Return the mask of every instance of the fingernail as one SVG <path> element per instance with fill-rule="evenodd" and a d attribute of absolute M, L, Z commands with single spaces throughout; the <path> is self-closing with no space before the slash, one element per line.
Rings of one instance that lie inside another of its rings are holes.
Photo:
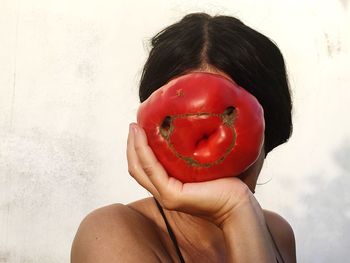
<path fill-rule="evenodd" d="M 133 123 L 131 123 L 130 126 L 131 131 L 135 134 L 137 134 L 138 131 L 137 124 Z"/>

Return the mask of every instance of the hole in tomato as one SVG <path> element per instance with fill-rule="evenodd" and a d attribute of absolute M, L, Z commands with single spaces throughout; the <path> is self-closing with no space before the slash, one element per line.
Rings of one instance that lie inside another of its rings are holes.
<path fill-rule="evenodd" d="M 166 116 L 162 122 L 160 126 L 160 132 L 163 137 L 163 138 L 168 139 L 169 139 L 169 136 L 171 132 L 172 118 L 170 116 Z"/>
<path fill-rule="evenodd" d="M 226 108 L 222 116 L 223 120 L 223 123 L 228 126 L 232 126 L 236 115 L 236 108 L 232 106 L 230 106 Z"/>
<path fill-rule="evenodd" d="M 161 125 L 161 129 L 168 131 L 170 129 L 171 123 L 171 118 L 170 116 L 166 116 L 163 121 Z"/>
<path fill-rule="evenodd" d="M 224 112 L 225 113 L 223 114 L 228 116 L 233 114 L 235 110 L 235 107 L 231 106 L 230 106 L 226 108 Z"/>

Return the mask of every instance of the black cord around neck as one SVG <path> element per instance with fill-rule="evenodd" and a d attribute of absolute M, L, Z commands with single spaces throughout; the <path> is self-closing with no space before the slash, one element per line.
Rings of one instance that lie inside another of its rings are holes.
<path fill-rule="evenodd" d="M 164 220 L 170 237 L 174 245 L 179 258 L 181 263 L 185 263 L 185 262 L 182 255 L 177 242 L 175 235 L 172 230 L 167 220 L 164 212 L 163 209 L 157 200 L 154 198 L 155 201 L 159 210 L 160 211 L 162 216 Z"/>

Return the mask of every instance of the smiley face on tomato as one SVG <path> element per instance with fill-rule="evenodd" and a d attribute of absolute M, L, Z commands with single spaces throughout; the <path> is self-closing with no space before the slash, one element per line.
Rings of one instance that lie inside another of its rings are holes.
<path fill-rule="evenodd" d="M 206 72 L 193 72 L 173 79 L 150 95 L 151 96 L 140 105 L 137 116 L 137 122 L 144 129 L 148 139 L 148 143 L 170 176 L 174 177 L 183 182 L 198 182 L 239 175 L 252 165 L 257 159 L 263 146 L 264 138 L 264 114 L 261 106 L 255 97 L 231 80 L 220 75 Z"/>

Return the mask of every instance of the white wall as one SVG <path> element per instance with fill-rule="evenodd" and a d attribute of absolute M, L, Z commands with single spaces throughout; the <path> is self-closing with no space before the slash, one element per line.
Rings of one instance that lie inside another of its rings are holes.
<path fill-rule="evenodd" d="M 80 221 L 89 212 L 98 207 L 117 202 L 126 203 L 149 195 L 128 176 L 125 153 L 127 131 L 129 122 L 134 121 L 138 105 L 137 88 L 141 70 L 147 55 L 147 40 L 156 32 L 190 12 L 197 11 L 233 15 L 275 40 L 285 55 L 294 97 L 294 134 L 291 141 L 270 154 L 262 173 L 256 194 L 263 207 L 277 211 L 291 222 L 295 230 L 299 262 L 346 262 L 350 256 L 350 194 L 348 190 L 350 181 L 350 119 L 349 114 L 350 84 L 350 3 L 346 0 L 312 1 L 244 0 L 230 1 L 160 0 L 138 1 L 133 0 L 107 1 L 0 0 L 0 262 L 68 262 L 71 242 Z"/>

